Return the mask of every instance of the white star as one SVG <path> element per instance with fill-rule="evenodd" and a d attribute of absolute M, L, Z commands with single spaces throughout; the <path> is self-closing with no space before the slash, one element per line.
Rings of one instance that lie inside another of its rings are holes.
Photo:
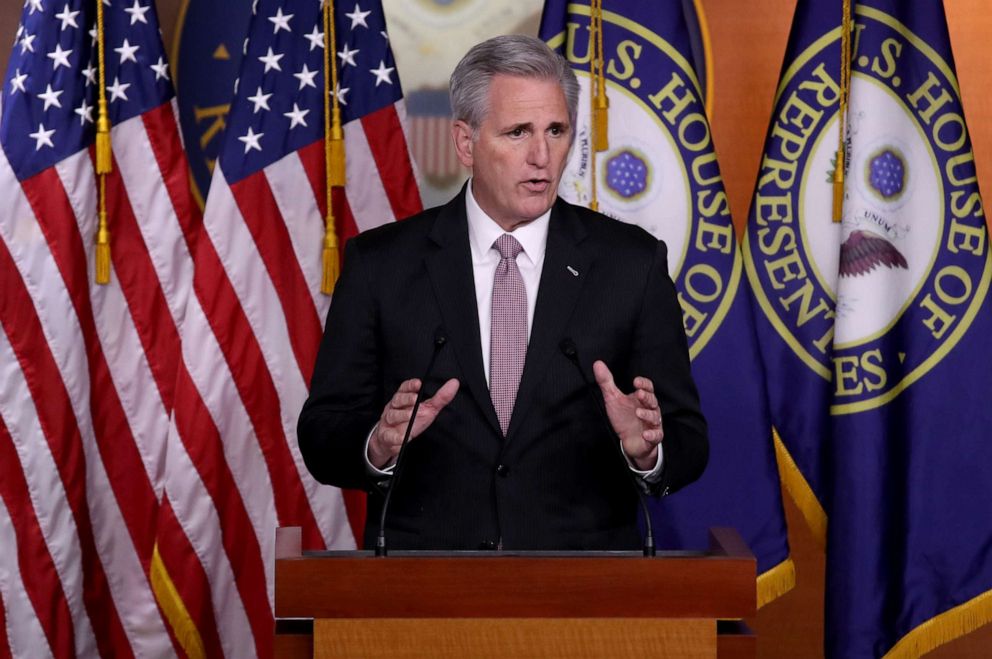
<path fill-rule="evenodd" d="M 125 93 L 125 92 L 130 85 L 130 83 L 120 83 L 118 77 L 115 77 L 113 85 L 106 87 L 107 91 L 111 92 L 111 97 L 110 102 L 120 99 L 128 102 L 128 98 Z"/>
<path fill-rule="evenodd" d="M 39 128 L 37 132 L 29 134 L 29 137 L 36 139 L 36 151 L 40 150 L 41 146 L 55 147 L 50 137 L 55 133 L 55 129 L 45 130 L 43 124 L 39 122 Z"/>
<path fill-rule="evenodd" d="M 386 67 L 383 60 L 380 60 L 380 66 L 376 69 L 370 69 L 370 72 L 376 76 L 376 87 L 378 87 L 381 82 L 384 82 L 391 85 L 392 83 L 390 76 L 391 72 L 394 71 L 394 67 Z"/>
<path fill-rule="evenodd" d="M 291 14 L 284 15 L 281 8 L 279 8 L 276 15 L 268 18 L 268 20 L 274 24 L 274 29 L 273 34 L 278 33 L 281 28 L 288 32 L 292 33 L 289 27 L 289 20 L 295 15 Z"/>
<path fill-rule="evenodd" d="M 138 45 L 131 46 L 128 40 L 124 39 L 122 46 L 118 48 L 114 48 L 114 51 L 120 54 L 120 64 L 122 65 L 124 62 L 129 61 L 137 62 L 135 54 L 141 47 Z"/>
<path fill-rule="evenodd" d="M 97 70 L 91 61 L 86 68 L 82 70 L 82 74 L 86 77 L 87 81 L 86 86 L 88 86 L 91 84 L 96 84 L 96 76 Z"/>
<path fill-rule="evenodd" d="M 346 43 L 343 50 L 338 52 L 338 56 L 341 58 L 342 66 L 346 64 L 352 66 L 356 66 L 354 56 L 360 52 L 360 49 L 350 50 Z"/>
<path fill-rule="evenodd" d="M 238 92 L 240 77 L 237 77 L 234 82 L 233 87 L 233 93 L 236 95 Z"/>
<path fill-rule="evenodd" d="M 268 100 L 272 95 L 271 93 L 267 94 L 262 94 L 262 89 L 259 85 L 255 96 L 248 97 L 248 100 L 254 104 L 254 113 L 258 113 L 260 109 L 269 110 Z"/>
<path fill-rule="evenodd" d="M 267 73 L 270 69 L 274 69 L 278 71 L 282 70 L 279 64 L 279 60 L 285 55 L 281 54 L 274 54 L 271 47 L 269 47 L 266 55 L 258 58 L 265 66 L 263 73 Z"/>
<path fill-rule="evenodd" d="M 74 113 L 80 116 L 80 126 L 84 125 L 87 122 L 92 123 L 94 122 L 93 115 L 93 106 L 87 104 L 86 100 L 83 98 L 82 105 L 74 110 Z"/>
<path fill-rule="evenodd" d="M 382 31 L 380 31 L 380 35 L 388 42 L 389 41 L 389 37 L 387 32 L 384 30 Z"/>
<path fill-rule="evenodd" d="M 28 78 L 28 74 L 21 74 L 18 67 L 14 75 L 11 80 L 11 96 L 19 90 L 23 93 L 27 93 L 23 82 Z"/>
<path fill-rule="evenodd" d="M 55 18 L 60 19 L 62 23 L 59 31 L 63 31 L 70 26 L 75 28 L 79 27 L 75 19 L 75 18 L 81 11 L 69 11 L 69 6 L 67 3 L 61 13 L 55 14 Z"/>
<path fill-rule="evenodd" d="M 92 45 L 97 45 L 98 31 L 96 26 L 92 27 L 88 33 L 92 39 Z"/>
<path fill-rule="evenodd" d="M 21 48 L 21 54 L 23 54 L 27 51 L 34 53 L 33 42 L 36 36 L 25 32 L 20 42 Z"/>
<path fill-rule="evenodd" d="M 362 12 L 358 3 L 356 3 L 354 11 L 350 14 L 344 14 L 352 20 L 351 29 L 355 29 L 356 26 L 361 25 L 368 28 L 365 18 L 372 12 L 370 11 Z"/>
<path fill-rule="evenodd" d="M 46 86 L 46 92 L 38 94 L 38 98 L 39 98 L 45 101 L 43 111 L 46 111 L 49 107 L 53 105 L 59 108 L 62 107 L 58 97 L 65 92 L 63 90 L 55 91 L 53 90 L 50 84 Z"/>
<path fill-rule="evenodd" d="M 306 127 L 308 126 L 304 118 L 311 110 L 305 109 L 300 109 L 296 103 L 293 103 L 293 110 L 290 112 L 284 113 L 284 116 L 290 119 L 291 123 L 289 128 L 292 129 L 299 125 Z"/>
<path fill-rule="evenodd" d="M 310 42 L 310 53 L 317 47 L 324 48 L 323 38 L 325 33 L 319 31 L 315 25 L 311 33 L 303 36 Z"/>
<path fill-rule="evenodd" d="M 157 63 L 149 66 L 156 74 L 156 80 L 162 79 L 169 80 L 168 66 L 163 57 L 160 56 Z"/>
<path fill-rule="evenodd" d="M 57 70 L 59 66 L 65 66 L 66 68 L 70 68 L 70 64 L 68 60 L 69 55 L 74 51 L 70 50 L 62 50 L 61 45 L 57 43 L 55 50 L 47 54 L 47 57 L 53 60 L 53 70 Z"/>
<path fill-rule="evenodd" d="M 150 5 L 141 7 L 138 0 L 134 0 L 133 6 L 129 8 L 124 8 L 123 12 L 125 12 L 131 15 L 130 25 L 133 25 L 137 22 L 141 22 L 145 24 L 149 24 L 144 14 L 150 10 Z"/>
<path fill-rule="evenodd" d="M 252 149 L 262 151 L 259 141 L 264 134 L 265 133 L 254 133 L 250 126 L 247 133 L 243 136 L 238 137 L 238 140 L 245 143 L 245 149 L 244 153 L 247 154 Z"/>
<path fill-rule="evenodd" d="M 319 72 L 320 70 L 310 71 L 305 63 L 304 64 L 300 72 L 292 74 L 295 77 L 299 79 L 299 90 L 302 90 L 304 87 L 309 86 L 316 89 L 316 85 L 314 82 L 314 78 Z"/>
<path fill-rule="evenodd" d="M 257 14 L 257 7 L 259 0 L 254 0 L 253 4 L 252 5 L 252 13 L 253 15 Z"/>
<path fill-rule="evenodd" d="M 339 103 L 343 105 L 347 105 L 347 101 L 345 100 L 345 96 L 350 90 L 350 88 L 341 88 L 339 84 L 337 91 L 336 89 L 335 94 Z"/>
<path fill-rule="evenodd" d="M 29 15 L 33 15 L 36 11 L 43 12 L 44 10 L 41 0 L 28 0 L 27 4 L 30 4 L 31 8 Z"/>

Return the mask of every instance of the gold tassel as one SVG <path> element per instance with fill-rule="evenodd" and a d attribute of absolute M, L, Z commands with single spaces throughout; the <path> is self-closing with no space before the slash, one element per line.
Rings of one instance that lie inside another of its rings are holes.
<path fill-rule="evenodd" d="M 95 249 L 95 282 L 103 286 L 110 283 L 111 258 L 106 195 L 106 176 L 112 171 L 111 128 L 106 91 L 105 34 L 103 4 L 101 0 L 96 0 L 97 10 L 97 38 L 99 79 L 97 131 L 96 136 L 96 171 L 98 178 L 98 225 Z"/>
<path fill-rule="evenodd" d="M 833 208 L 832 218 L 833 222 L 837 223 L 841 222 L 843 213 L 843 206 L 845 187 L 845 176 L 844 172 L 845 166 L 845 158 L 843 148 L 837 150 L 836 161 L 836 165 L 834 170 L 832 183 L 833 187 Z"/>
<path fill-rule="evenodd" d="M 602 0 L 596 0 L 591 7 L 591 21 L 595 21 L 595 27 L 590 37 L 594 45 L 594 50 L 591 60 L 593 78 L 590 83 L 596 85 L 593 97 L 594 149 L 600 153 L 609 149 L 608 128 L 608 114 L 609 102 L 607 94 L 604 69 L 605 65 L 605 58 L 603 44 L 603 33 Z"/>
<path fill-rule="evenodd" d="M 97 284 L 105 285 L 110 283 L 110 236 L 107 221 L 107 213 L 105 209 L 99 210 L 99 223 L 96 238 L 96 247 L 95 280 Z"/>
<path fill-rule="evenodd" d="M 851 77 L 851 61 L 852 57 L 850 39 L 852 27 L 851 9 L 850 0 L 842 0 L 841 46 L 841 66 L 838 120 L 839 127 L 838 146 L 833 177 L 833 203 L 832 222 L 841 223 L 843 216 L 844 189 L 845 185 L 847 116 L 849 104 Z"/>
<path fill-rule="evenodd" d="M 110 122 L 106 99 L 101 97 L 98 102 L 98 116 L 96 124 L 96 173 L 100 175 L 110 173 L 112 169 L 110 127 Z"/>
<path fill-rule="evenodd" d="M 608 150 L 609 146 L 608 133 L 608 116 L 609 102 L 604 89 L 601 94 L 597 94 L 594 98 L 594 111 L 595 133 L 596 138 L 595 149 L 600 152 Z"/>
<path fill-rule="evenodd" d="M 339 250 L 337 237 L 334 231 L 333 223 L 330 223 L 325 230 L 324 244 L 322 258 L 323 265 L 322 274 L 321 292 L 328 295 L 332 293 L 340 273 L 339 261 Z"/>
<path fill-rule="evenodd" d="M 337 106 L 332 109 L 332 122 L 330 134 L 329 154 L 330 160 L 328 167 L 328 179 L 331 186 L 343 187 L 346 183 L 345 164 L 345 148 L 343 130 L 341 125 L 340 110 Z"/>
<path fill-rule="evenodd" d="M 346 178 L 344 137 L 341 122 L 341 113 L 337 96 L 336 37 L 333 16 L 333 0 L 325 0 L 323 11 L 324 41 L 325 45 L 324 74 L 324 130 L 326 197 L 325 235 L 323 243 L 321 293 L 327 295 L 332 294 L 339 275 L 340 265 L 340 257 L 333 206 L 332 188 L 345 186 Z"/>

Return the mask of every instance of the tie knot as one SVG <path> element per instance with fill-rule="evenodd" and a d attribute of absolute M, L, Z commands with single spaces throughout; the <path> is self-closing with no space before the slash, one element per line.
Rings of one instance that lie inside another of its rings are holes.
<path fill-rule="evenodd" d="M 507 259 L 515 260 L 517 256 L 523 249 L 521 245 L 512 235 L 505 233 L 498 238 L 494 243 L 494 247 L 498 250 L 502 258 Z"/>

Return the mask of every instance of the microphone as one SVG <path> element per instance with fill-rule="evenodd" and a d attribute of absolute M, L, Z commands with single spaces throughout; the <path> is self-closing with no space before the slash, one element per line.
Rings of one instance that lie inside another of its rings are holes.
<path fill-rule="evenodd" d="M 427 380 L 431 374 L 437 357 L 447 340 L 443 327 L 437 327 L 433 342 L 433 350 L 427 367 L 421 380 L 421 387 L 417 393 L 411 416 L 406 428 L 397 456 L 391 484 L 386 493 L 381 512 L 379 530 L 376 542 L 375 551 L 375 557 L 387 557 L 386 529 L 385 522 L 390 501 L 402 474 L 405 453 L 419 408 L 422 402 Z"/>
<path fill-rule="evenodd" d="M 618 455 L 622 463 L 623 470 L 627 475 L 631 484 L 637 496 L 645 526 L 645 536 L 643 548 L 643 555 L 647 557 L 656 555 L 652 524 L 644 493 L 630 467 L 623 450 L 620 438 L 610 423 L 602 399 L 593 392 L 592 384 L 580 365 L 578 353 L 575 343 L 571 338 L 566 337 L 559 344 L 560 349 L 566 358 L 575 365 L 584 384 L 584 388 L 593 400 L 600 417 L 610 436 L 615 440 L 614 445 L 618 451 Z"/>

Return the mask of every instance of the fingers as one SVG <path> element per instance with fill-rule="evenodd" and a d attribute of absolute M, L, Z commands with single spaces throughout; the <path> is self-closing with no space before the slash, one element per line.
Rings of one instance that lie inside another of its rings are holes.
<path fill-rule="evenodd" d="M 437 413 L 453 400 L 460 386 L 459 380 L 452 378 L 445 382 L 433 397 L 423 402 L 423 406 L 426 406 Z"/>
<path fill-rule="evenodd" d="M 618 391 L 611 371 L 602 360 L 598 360 L 593 363 L 593 373 L 597 383 L 604 394 L 612 394 Z"/>

